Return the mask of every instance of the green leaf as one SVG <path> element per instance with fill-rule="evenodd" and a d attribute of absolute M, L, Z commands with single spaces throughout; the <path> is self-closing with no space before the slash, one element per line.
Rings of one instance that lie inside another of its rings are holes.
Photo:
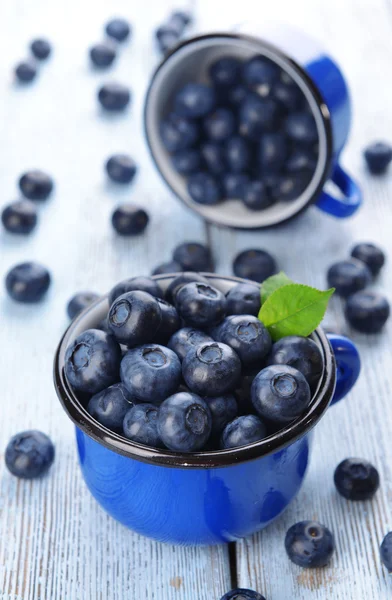
<path fill-rule="evenodd" d="M 305 285 L 295 283 L 286 285 L 277 289 L 270 295 L 262 306 L 259 313 L 259 318 L 268 329 L 273 340 L 276 341 L 288 335 L 293 335 L 308 336 L 314 331 L 323 319 L 328 303 L 329 299 L 335 291 L 334 288 L 325 291 L 321 291 Z"/>
<path fill-rule="evenodd" d="M 278 274 L 271 276 L 265 280 L 262 284 L 261 291 L 261 300 L 263 304 L 271 294 L 277 289 L 286 285 L 294 283 L 282 270 Z"/>

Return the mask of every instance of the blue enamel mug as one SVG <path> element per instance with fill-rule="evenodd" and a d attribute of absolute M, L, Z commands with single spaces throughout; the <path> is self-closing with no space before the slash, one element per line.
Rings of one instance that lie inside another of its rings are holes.
<path fill-rule="evenodd" d="M 338 65 L 318 43 L 303 33 L 280 24 L 254 28 L 247 23 L 230 32 L 205 34 L 188 39 L 173 49 L 165 58 L 154 73 L 146 96 L 144 118 L 146 138 L 153 159 L 164 180 L 179 199 L 209 222 L 233 228 L 254 229 L 275 226 L 296 216 L 310 205 L 315 204 L 323 211 L 339 218 L 349 217 L 359 208 L 362 198 L 359 187 L 340 165 L 340 156 L 348 138 L 351 121 L 351 103 L 347 83 Z M 168 113 L 175 93 L 188 81 L 208 82 L 208 69 L 215 60 L 228 55 L 244 60 L 258 54 L 266 56 L 280 66 L 300 87 L 314 116 L 318 133 L 318 153 L 317 166 L 307 188 L 292 202 L 279 202 L 263 210 L 257 211 L 249 210 L 242 202 L 231 198 L 220 204 L 209 206 L 194 202 L 187 191 L 186 178 L 175 171 L 159 136 L 159 125 Z M 325 190 L 325 184 L 332 180 L 338 194 Z"/>
<path fill-rule="evenodd" d="M 202 544 L 206 545 L 234 541 L 259 531 L 280 515 L 297 494 L 304 479 L 312 447 L 312 430 L 331 404 L 343 398 L 351 389 L 359 375 L 360 361 L 357 349 L 351 341 L 341 336 L 328 336 L 319 328 L 312 336 L 322 352 L 324 363 L 323 373 L 309 408 L 304 415 L 282 430 L 248 446 L 229 450 L 184 454 L 150 448 L 130 441 L 102 426 L 88 414 L 82 400 L 76 397 L 66 379 L 64 372 L 64 359 L 67 346 L 83 331 L 100 323 L 108 310 L 108 298 L 102 298 L 73 321 L 60 343 L 55 357 L 54 376 L 56 391 L 64 409 L 76 426 L 76 436 L 80 465 L 86 484 L 97 501 L 110 515 L 134 531 L 162 542 L 186 545 Z M 215 286 L 226 292 L 242 279 L 205 275 Z M 162 288 L 166 288 L 174 276 L 156 276 Z"/>

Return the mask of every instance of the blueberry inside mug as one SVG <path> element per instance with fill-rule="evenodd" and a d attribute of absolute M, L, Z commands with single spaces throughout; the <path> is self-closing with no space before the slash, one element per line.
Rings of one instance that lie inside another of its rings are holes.
<path fill-rule="evenodd" d="M 340 156 L 348 138 L 351 122 L 351 102 L 347 83 L 338 65 L 317 42 L 303 33 L 281 24 L 277 24 L 255 27 L 247 23 L 230 32 L 215 32 L 197 36 L 186 40 L 173 49 L 165 58 L 154 73 L 146 96 L 144 118 L 146 139 L 153 159 L 164 180 L 179 199 L 209 222 L 233 228 L 254 229 L 275 226 L 294 217 L 313 204 L 325 212 L 339 218 L 349 217 L 359 208 L 362 201 L 361 189 L 340 165 Z M 168 115 L 173 98 L 181 87 L 190 82 L 208 83 L 209 67 L 219 58 L 233 56 L 241 60 L 246 60 L 255 55 L 261 55 L 272 61 L 299 86 L 317 125 L 318 143 L 317 163 L 313 175 L 306 188 L 291 202 L 277 202 L 263 210 L 255 211 L 233 198 L 212 206 L 197 203 L 190 197 L 186 178 L 175 170 L 159 134 L 160 123 Z M 335 191 L 327 191 L 324 186 L 328 181 L 334 183 Z"/>
<path fill-rule="evenodd" d="M 88 413 L 82 399 L 76 396 L 66 378 L 64 370 L 66 348 L 80 333 L 99 324 L 108 309 L 108 298 L 104 297 L 87 309 L 72 322 L 61 341 L 56 353 L 54 364 L 54 381 L 57 394 L 66 413 L 76 426 L 77 451 L 84 480 L 95 499 L 110 515 L 132 530 L 162 542 L 185 545 L 208 545 L 234 541 L 260 531 L 281 514 L 296 496 L 304 480 L 312 448 L 313 428 L 325 413 L 330 405 L 342 399 L 353 387 L 360 372 L 360 359 L 355 345 L 345 337 L 335 335 L 327 336 L 319 327 L 311 337 L 318 345 L 323 357 L 323 372 L 309 407 L 303 415 L 276 433 L 247 446 L 226 450 L 184 454 L 151 448 L 126 439 L 101 425 Z M 242 279 L 206 274 L 211 284 L 226 293 Z M 165 290 L 174 276 L 155 276 L 161 287 Z"/>

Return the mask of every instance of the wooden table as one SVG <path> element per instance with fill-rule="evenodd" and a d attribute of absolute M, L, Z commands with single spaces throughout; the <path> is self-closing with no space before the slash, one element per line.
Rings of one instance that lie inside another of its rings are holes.
<path fill-rule="evenodd" d="M 300 219 L 275 232 L 241 233 L 207 226 L 182 206 L 166 189 L 152 165 L 143 138 L 141 118 L 145 88 L 157 58 L 153 47 L 152 28 L 162 21 L 174 4 L 161 0 L 137 2 L 94 0 L 54 2 L 50 0 L 4 0 L 0 5 L 0 136 L 2 148 L 0 166 L 1 203 L 5 204 L 18 196 L 15 182 L 22 171 L 37 166 L 53 174 L 57 186 L 52 198 L 40 207 L 40 222 L 35 234 L 22 240 L 0 233 L 0 278 L 17 262 L 33 259 L 44 262 L 53 273 L 53 285 L 47 299 L 36 307 L 13 304 L 3 292 L 0 301 L 1 346 L 0 369 L 1 395 L 1 451 L 12 434 L 24 428 L 40 428 L 50 434 L 56 445 L 56 461 L 49 476 L 40 481 L 24 482 L 11 477 L 0 460 L 0 595 L 3 600 L 215 600 L 236 585 L 257 589 L 270 600 L 303 599 L 386 600 L 392 596 L 392 585 L 378 558 L 378 546 L 384 534 L 392 528 L 391 437 L 391 329 L 376 337 L 351 333 L 363 356 L 363 372 L 354 392 L 324 418 L 318 429 L 313 460 L 303 490 L 283 517 L 261 534 L 230 547 L 181 548 L 155 543 L 128 531 L 105 514 L 88 493 L 77 466 L 73 428 L 59 406 L 52 384 L 52 358 L 58 340 L 67 323 L 65 304 L 73 293 L 86 288 L 103 293 L 121 278 L 150 272 L 157 263 L 170 258 L 172 248 L 182 240 L 210 240 L 219 272 L 230 274 L 233 256 L 245 247 L 264 247 L 276 255 L 282 268 L 295 279 L 324 287 L 327 265 L 346 256 L 354 241 L 375 240 L 391 255 L 392 199 L 392 175 L 373 179 L 365 173 L 361 152 L 365 144 L 377 138 L 392 139 L 392 118 L 390 88 L 392 49 L 392 5 L 386 0 L 274 0 L 270 3 L 245 0 L 238 2 L 198 0 L 195 5 L 198 28 L 228 27 L 245 19 L 283 19 L 311 32 L 327 44 L 345 71 L 353 93 L 354 111 L 353 132 L 343 160 L 363 185 L 365 204 L 358 216 L 341 223 L 312 208 Z M 337 552 L 329 568 L 313 571 L 302 571 L 287 560 L 283 547 L 284 533 L 293 522 L 306 518 L 318 519 L 331 527 L 337 538 Z M 349 504 L 335 493 L 332 477 L 337 462 L 351 454 L 366 458 L 377 464 L 383 484 L 372 503 Z M 129 17 L 134 25 L 133 41 L 122 49 L 116 67 L 106 75 L 94 73 L 88 68 L 87 47 L 101 38 L 102 24 L 115 13 Z M 36 35 L 45 35 L 55 44 L 53 59 L 41 67 L 36 83 L 21 90 L 12 84 L 11 67 L 26 54 L 26 44 Z M 153 217 L 147 234 L 138 239 L 120 239 L 114 235 L 108 218 L 117 202 L 130 199 L 142 203 Z M 126 116 L 103 117 L 94 98 L 98 84 L 112 78 L 129 83 L 134 91 L 133 106 Z M 106 181 L 102 165 L 110 153 L 129 150 L 141 167 L 135 186 L 119 190 Z M 335 300 L 326 321 L 335 327 L 346 330 L 340 300 Z M 375 287 L 392 294 L 392 270 L 388 264 Z"/>

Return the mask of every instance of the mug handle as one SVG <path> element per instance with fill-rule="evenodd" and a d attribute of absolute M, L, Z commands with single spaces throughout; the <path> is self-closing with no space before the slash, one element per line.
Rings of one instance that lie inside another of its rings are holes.
<path fill-rule="evenodd" d="M 326 334 L 331 345 L 336 361 L 336 370 L 337 374 L 335 391 L 330 405 L 337 403 L 348 394 L 356 382 L 360 373 L 361 367 L 360 355 L 356 346 L 351 340 L 343 336 L 332 334 Z"/>
<path fill-rule="evenodd" d="M 338 218 L 345 218 L 350 216 L 356 212 L 362 203 L 362 193 L 357 183 L 345 172 L 341 166 L 337 164 L 334 169 L 331 178 L 333 182 L 341 191 L 344 197 L 345 198 L 336 198 L 326 191 L 323 191 L 316 204 L 321 210 Z"/>

